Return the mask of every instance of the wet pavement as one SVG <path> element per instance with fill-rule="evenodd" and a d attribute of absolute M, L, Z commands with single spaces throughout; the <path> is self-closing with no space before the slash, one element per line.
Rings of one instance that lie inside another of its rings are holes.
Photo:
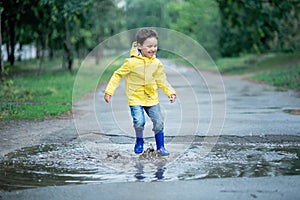
<path fill-rule="evenodd" d="M 76 199 L 76 187 L 85 192 L 89 186 L 103 188 L 88 199 L 97 199 L 97 195 L 108 194 L 110 184 L 116 187 L 127 187 L 131 189 L 150 187 L 162 192 L 157 185 L 164 184 L 174 190 L 173 195 L 177 194 L 177 198 L 182 197 L 174 188 L 181 187 L 204 187 L 206 191 L 210 191 L 218 185 L 223 185 L 218 191 L 222 196 L 216 194 L 215 198 L 234 199 L 233 196 L 263 199 L 277 197 L 294 197 L 300 193 L 294 190 L 287 195 L 287 185 L 299 183 L 300 167 L 300 117 L 297 113 L 300 108 L 299 94 L 292 91 L 278 91 L 273 87 L 228 76 L 223 77 L 224 87 L 218 82 L 209 82 L 218 79 L 218 75 L 212 72 L 204 71 L 200 74 L 190 68 L 180 68 L 169 64 L 167 70 L 169 80 L 179 94 L 176 104 L 170 104 L 167 98 L 161 95 L 161 105 L 166 121 L 166 147 L 171 153 L 170 158 L 166 160 L 158 157 L 153 149 L 155 145 L 150 121 L 147 121 L 145 133 L 147 150 L 141 158 L 133 155 L 134 136 L 128 107 L 122 83 L 111 103 L 107 104 L 102 100 L 103 88 L 99 88 L 97 93 L 88 96 L 74 106 L 74 119 L 66 118 L 36 122 L 27 121 L 8 124 L 1 128 L 0 187 L 0 199 L 34 199 L 49 196 L 48 192 L 55 190 L 51 186 L 59 186 L 74 193 L 68 196 Z M 206 193 L 192 191 L 186 188 L 186 197 L 204 197 Z M 270 186 L 262 186 L 261 191 L 253 185 L 266 182 Z M 63 190 L 58 189 L 57 197 L 49 199 L 60 199 Z M 113 199 L 122 193 L 117 193 L 110 197 L 105 195 L 105 199 Z M 250 187 L 246 184 L 253 184 L 249 190 L 240 189 L 241 186 Z M 276 184 L 273 180 L 277 180 L 283 184 Z M 168 197 L 172 199 L 172 194 L 167 192 Z M 206 197 L 212 197 L 210 193 Z"/>

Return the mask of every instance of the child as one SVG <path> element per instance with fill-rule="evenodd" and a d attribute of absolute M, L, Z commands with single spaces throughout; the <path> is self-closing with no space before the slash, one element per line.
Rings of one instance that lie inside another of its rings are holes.
<path fill-rule="evenodd" d="M 158 97 L 158 86 L 169 98 L 171 103 L 174 103 L 176 98 L 176 92 L 170 85 L 167 80 L 162 63 L 156 58 L 156 54 L 158 47 L 158 35 L 154 30 L 148 29 L 142 29 L 137 32 L 136 37 L 137 41 L 133 42 L 130 54 L 130 58 L 126 59 L 123 65 L 119 69 L 115 71 L 106 88 L 104 98 L 107 103 L 109 103 L 111 98 L 119 84 L 121 79 L 125 76 L 126 78 L 126 92 L 136 135 L 136 143 L 134 147 L 134 152 L 140 156 L 144 150 L 143 146 L 144 144 L 143 133 L 145 122 L 144 110 L 150 118 L 153 124 L 153 130 L 155 134 L 156 145 L 158 154 L 162 157 L 168 157 L 169 153 L 164 146 L 164 120 L 160 108 Z"/>

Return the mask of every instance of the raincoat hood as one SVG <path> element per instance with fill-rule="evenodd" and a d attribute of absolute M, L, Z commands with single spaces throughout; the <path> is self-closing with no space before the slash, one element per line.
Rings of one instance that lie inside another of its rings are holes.
<path fill-rule="evenodd" d="M 138 48 L 137 42 L 133 42 L 131 48 L 130 53 L 130 57 L 141 57 L 142 55 L 139 49 Z"/>

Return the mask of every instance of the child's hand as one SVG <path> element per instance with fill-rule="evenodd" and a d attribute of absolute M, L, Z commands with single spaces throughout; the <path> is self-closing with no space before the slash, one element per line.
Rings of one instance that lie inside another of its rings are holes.
<path fill-rule="evenodd" d="M 169 99 L 171 103 L 174 103 L 176 99 L 176 94 L 173 94 L 169 96 Z"/>
<path fill-rule="evenodd" d="M 110 102 L 111 96 L 112 95 L 106 94 L 104 95 L 104 99 L 108 104 Z"/>

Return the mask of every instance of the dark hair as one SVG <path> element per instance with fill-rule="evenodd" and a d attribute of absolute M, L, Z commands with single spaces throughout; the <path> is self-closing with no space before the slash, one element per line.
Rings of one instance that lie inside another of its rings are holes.
<path fill-rule="evenodd" d="M 138 43 L 142 45 L 143 45 L 144 41 L 149 38 L 154 37 L 157 39 L 158 39 L 158 35 L 157 32 L 151 29 L 149 29 L 143 28 L 145 29 L 141 29 L 137 32 L 136 36 L 137 42 Z"/>

